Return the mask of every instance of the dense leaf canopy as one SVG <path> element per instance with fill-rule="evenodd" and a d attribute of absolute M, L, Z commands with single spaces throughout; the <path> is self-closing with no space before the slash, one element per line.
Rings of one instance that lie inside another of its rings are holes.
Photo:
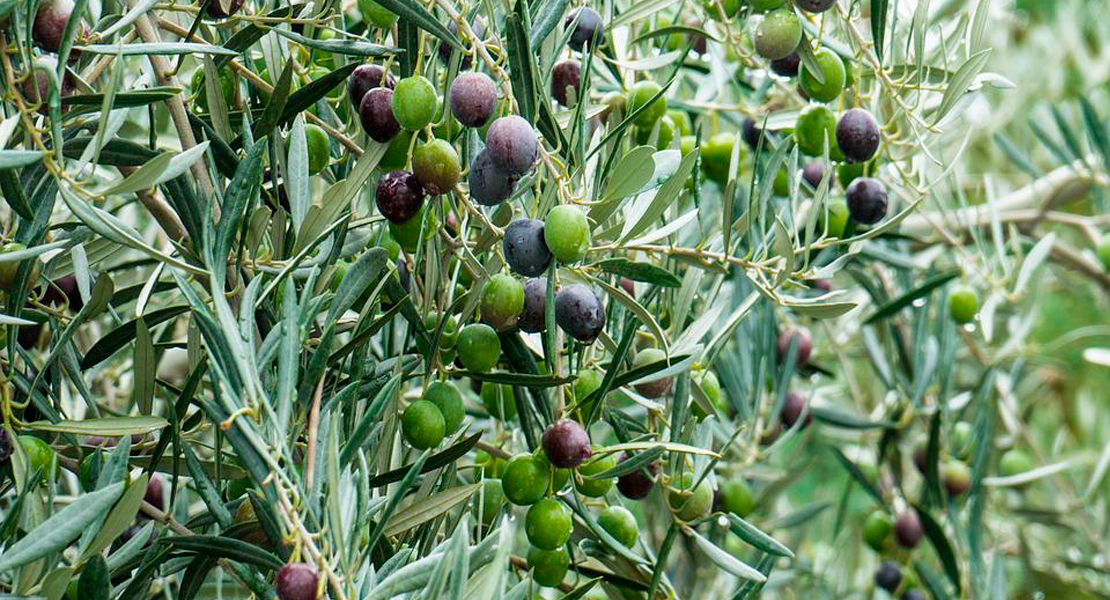
<path fill-rule="evenodd" d="M 110 599 L 659 598 L 1097 599 L 1110 597 L 1106 374 L 1110 239 L 1105 237 L 1110 158 L 1108 40 L 1101 2 L 907 0 L 363 0 L 343 2 L 0 0 L 0 314 L 0 596 Z"/>

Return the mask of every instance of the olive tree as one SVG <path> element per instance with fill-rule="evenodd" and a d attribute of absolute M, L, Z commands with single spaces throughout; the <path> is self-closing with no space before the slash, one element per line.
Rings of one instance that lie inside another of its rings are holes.
<path fill-rule="evenodd" d="M 1104 326 L 1040 333 L 1045 306 L 1064 296 L 1095 306 L 1110 286 L 1110 242 L 1102 242 L 1110 132 L 1084 74 L 1060 87 L 1050 81 L 1057 33 L 1073 26 L 1101 53 L 1098 3 L 1073 2 L 1070 21 L 1033 2 L 910 0 L 423 0 L 304 3 L 0 0 L 0 190 L 3 202 L 0 476 L 0 592 L 47 598 L 535 598 L 900 598 L 1106 597 L 1107 549 L 1105 410 L 1083 397 L 1068 411 L 1032 413 L 1064 352 L 1107 333 Z M 1063 86 L 1062 101 L 1043 114 L 1032 106 Z M 1093 346 L 1082 359 L 1105 367 L 1110 353 Z"/>

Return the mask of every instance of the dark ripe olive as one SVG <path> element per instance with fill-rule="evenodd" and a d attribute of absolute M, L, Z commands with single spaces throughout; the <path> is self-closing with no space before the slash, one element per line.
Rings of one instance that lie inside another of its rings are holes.
<path fill-rule="evenodd" d="M 619 281 L 620 287 L 631 297 L 635 298 L 636 294 L 635 289 L 635 283 L 633 280 L 626 277 L 621 277 Z"/>
<path fill-rule="evenodd" d="M 395 84 L 395 80 L 382 66 L 374 64 L 365 64 L 356 67 L 349 77 L 347 85 L 349 97 L 354 107 L 359 108 L 362 100 L 366 93 L 372 89 L 380 87 L 393 88 Z"/>
<path fill-rule="evenodd" d="M 588 344 L 594 341 L 604 328 L 606 316 L 600 299 L 594 291 L 584 284 L 573 284 L 560 290 L 555 298 L 555 315 L 557 324 L 572 337 L 580 342 Z"/>
<path fill-rule="evenodd" d="M 642 469 L 623 474 L 618 477 L 617 486 L 618 491 L 625 497 L 634 500 L 639 500 L 645 498 L 651 491 L 655 484 L 654 477 L 658 469 L 656 463 L 651 463 L 646 470 Z M 627 454 L 621 457 L 621 463 L 630 458 Z"/>
<path fill-rule="evenodd" d="M 876 570 L 874 574 L 874 580 L 877 586 L 889 592 L 893 592 L 898 588 L 901 583 L 903 578 L 901 568 L 895 563 L 891 561 L 884 561 Z"/>
<path fill-rule="evenodd" d="M 424 201 L 424 193 L 422 185 L 412 173 L 405 171 L 391 171 L 382 177 L 376 192 L 376 203 L 382 215 L 391 222 L 397 224 L 405 223 L 419 211 Z"/>
<path fill-rule="evenodd" d="M 460 75 L 452 82 L 449 93 L 449 100 L 452 112 L 460 124 L 467 127 L 476 128 L 484 126 L 489 120 L 493 113 L 496 106 L 497 94 L 496 86 L 490 77 L 482 73 L 468 72 Z"/>
<path fill-rule="evenodd" d="M 440 59 L 445 63 L 449 62 L 454 48 L 445 42 L 440 42 L 437 48 L 437 53 Z M 479 17 L 474 20 L 471 24 L 471 30 L 475 35 L 479 39 L 483 38 L 485 33 L 485 23 L 483 19 Z M 461 60 L 460 65 L 461 70 L 469 69 L 473 63 L 473 59 L 468 50 Z M 456 23 L 452 20 L 447 25 L 448 30 L 453 34 L 458 35 L 458 28 Z"/>
<path fill-rule="evenodd" d="M 486 149 L 493 161 L 502 171 L 511 175 L 521 175 L 531 169 L 538 156 L 538 140 L 531 123 L 516 114 L 494 120 L 486 134 Z"/>
<path fill-rule="evenodd" d="M 60 48 L 65 29 L 72 15 L 75 5 L 74 0 L 48 0 L 39 5 L 32 26 L 32 39 L 37 46 L 48 52 L 57 52 Z M 88 27 L 82 22 L 75 40 L 78 44 L 89 35 Z M 74 60 L 77 56 L 78 52 L 71 52 L 70 61 Z"/>
<path fill-rule="evenodd" d="M 794 0 L 797 7 L 804 11 L 812 13 L 820 13 L 829 10 L 832 6 L 836 4 L 837 0 Z"/>
<path fill-rule="evenodd" d="M 160 510 L 165 510 L 165 499 L 163 482 L 161 477 L 156 474 L 151 476 L 148 482 L 144 497 L 144 501 L 149 504 Z"/>
<path fill-rule="evenodd" d="M 51 56 L 43 56 L 38 59 L 38 66 L 28 78 L 24 81 L 22 88 L 24 97 L 30 104 L 39 104 L 38 113 L 47 115 L 50 86 L 50 76 L 43 69 L 54 71 L 57 69 L 57 60 Z M 76 88 L 74 76 L 67 70 L 60 83 L 59 97 L 63 98 L 75 94 Z"/>
<path fill-rule="evenodd" d="M 803 168 L 802 175 L 803 179 L 813 188 L 815 189 L 820 185 L 825 173 L 825 165 L 819 161 L 813 161 L 806 164 Z"/>
<path fill-rule="evenodd" d="M 544 273 L 550 264 L 552 257 L 544 238 L 544 221 L 532 219 L 519 219 L 509 224 L 504 231 L 503 244 L 503 251 L 506 262 L 512 271 L 522 276 L 529 277 L 535 277 Z"/>
<path fill-rule="evenodd" d="M 880 141 L 880 134 L 879 127 L 873 116 L 868 111 L 858 108 L 853 108 L 845 113 L 840 119 L 836 127 L 836 142 L 848 163 L 863 163 L 874 157 L 877 152 Z"/>
<path fill-rule="evenodd" d="M 558 468 L 575 468 L 593 456 L 589 435 L 579 422 L 568 419 L 561 419 L 550 425 L 544 433 L 542 439 L 542 445 L 546 456 L 551 464 Z"/>
<path fill-rule="evenodd" d="M 571 104 L 570 100 L 577 97 L 580 89 L 581 77 L 580 64 L 574 60 L 563 60 L 554 65 L 551 78 L 551 94 L 562 105 L 567 106 Z"/>
<path fill-rule="evenodd" d="M 400 130 L 400 124 L 396 121 L 392 110 L 393 90 L 385 87 L 378 87 L 370 90 L 364 95 L 359 106 L 359 114 L 362 127 L 370 138 L 380 143 L 387 143 L 395 137 Z"/>
<path fill-rule="evenodd" d="M 286 564 L 278 571 L 275 582 L 275 592 L 280 600 L 313 600 L 317 599 L 318 583 L 318 575 L 314 566 L 304 563 Z"/>
<path fill-rule="evenodd" d="M 753 118 L 745 118 L 742 125 L 742 137 L 744 141 L 751 149 L 755 150 L 759 147 L 760 143 L 764 141 L 769 137 L 757 124 Z M 731 153 L 731 148 L 728 149 Z"/>
<path fill-rule="evenodd" d="M 799 426 L 803 428 L 810 424 L 812 420 L 812 413 L 808 411 L 807 406 L 808 402 L 805 396 L 796 392 L 792 391 L 787 394 L 780 413 L 780 419 L 783 425 L 787 428 L 793 428 L 802 418 L 803 413 L 805 413 L 804 421 Z"/>
<path fill-rule="evenodd" d="M 524 307 L 517 321 L 518 328 L 527 333 L 538 333 L 546 330 L 546 306 L 547 278 L 537 277 L 524 282 Z"/>
<path fill-rule="evenodd" d="M 812 349 L 812 342 L 810 334 L 807 329 L 800 327 L 793 327 L 782 332 L 779 337 L 777 343 L 778 357 L 780 363 L 786 360 L 791 344 L 795 343 L 796 347 L 795 356 L 796 367 L 801 368 L 808 364 Z"/>
<path fill-rule="evenodd" d="M 916 547 L 924 537 L 924 531 L 918 514 L 916 509 L 910 508 L 898 516 L 895 523 L 894 530 L 895 538 L 899 545 L 907 549 L 912 549 Z"/>
<path fill-rule="evenodd" d="M 801 62 L 800 57 L 796 51 L 783 58 L 770 61 L 771 70 L 776 74 L 785 77 L 796 77 L 799 72 Z"/>
<path fill-rule="evenodd" d="M 244 4 L 244 0 L 208 0 L 207 9 L 206 9 L 209 16 L 216 19 L 224 18 L 236 14 Z"/>
<path fill-rule="evenodd" d="M 605 32 L 605 27 L 599 12 L 589 7 L 581 7 L 566 17 L 565 26 L 574 28 L 568 43 L 571 48 L 578 51 L 582 51 L 584 47 L 591 50 L 600 44 Z"/>
<path fill-rule="evenodd" d="M 876 179 L 865 177 L 861 177 L 854 180 L 848 187 L 846 191 L 846 199 L 850 215 L 853 221 L 863 224 L 875 224 L 885 217 L 888 205 L 888 196 L 884 185 Z"/>
<path fill-rule="evenodd" d="M 512 195 L 517 182 L 517 178 L 505 172 L 495 164 L 488 149 L 482 150 L 473 161 L 468 175 L 469 193 L 470 197 L 478 203 L 487 206 L 493 206 L 505 201 Z"/>

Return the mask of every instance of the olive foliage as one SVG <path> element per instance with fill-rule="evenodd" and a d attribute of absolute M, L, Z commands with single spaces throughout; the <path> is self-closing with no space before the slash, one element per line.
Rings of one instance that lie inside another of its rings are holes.
<path fill-rule="evenodd" d="M 1106 58 L 1098 3 L 1069 2 L 1073 19 L 1035 2 L 908 0 L 568 0 L 159 3 L 141 0 L 0 0 L 0 193 L 3 350 L 0 354 L 0 593 L 47 598 L 533 598 L 834 598 L 967 599 L 1107 597 L 1107 411 L 1090 397 L 1106 374 L 1068 375 L 1109 365 L 1105 325 L 1076 315 L 1106 305 L 1110 244 L 1102 239 L 1110 145 L 1103 74 L 1073 73 L 1061 84 L 1043 58 Z M 1090 47 L 1058 56 L 1059 30 Z M 1068 328 L 1048 328 L 1045 316 L 1067 315 Z M 1032 108 L 1050 92 L 1062 101 L 1042 111 Z"/>

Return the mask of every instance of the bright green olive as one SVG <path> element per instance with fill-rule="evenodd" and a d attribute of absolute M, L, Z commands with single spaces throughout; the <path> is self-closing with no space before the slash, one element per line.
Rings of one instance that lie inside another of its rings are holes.
<path fill-rule="evenodd" d="M 875 511 L 868 516 L 865 521 L 863 527 L 863 538 L 866 544 L 877 552 L 881 552 L 893 545 L 893 537 L 894 521 L 888 513 L 884 511 Z"/>
<path fill-rule="evenodd" d="M 973 321 L 979 309 L 979 299 L 977 294 L 972 288 L 965 286 L 960 286 L 952 291 L 949 296 L 948 305 L 950 315 L 955 322 L 959 324 L 966 324 Z"/>
<path fill-rule="evenodd" d="M 1009 477 L 1019 475 L 1027 472 L 1033 470 L 1034 466 L 1033 461 L 1029 455 L 1020 449 L 1011 449 L 1004 453 L 999 460 L 999 473 L 1004 477 Z"/>
<path fill-rule="evenodd" d="M 636 83 L 630 88 L 627 98 L 627 111 L 629 116 L 644 106 L 648 107 L 636 117 L 633 122 L 638 128 L 650 130 L 654 125 L 666 112 L 666 99 L 662 96 L 652 100 L 663 88 L 653 81 L 641 81 Z"/>
<path fill-rule="evenodd" d="M 402 416 L 402 429 L 406 440 L 415 448 L 422 450 L 438 446 L 445 436 L 445 422 L 444 415 L 434 403 L 426 400 L 418 400 L 407 407 Z"/>
<path fill-rule="evenodd" d="M 757 54 L 769 60 L 777 60 L 787 57 L 795 51 L 802 39 L 802 25 L 796 14 L 791 9 L 777 9 L 768 13 L 753 31 L 752 42 Z"/>
<path fill-rule="evenodd" d="M 536 503 L 548 493 L 551 481 L 551 471 L 545 464 L 528 454 L 521 454 L 509 461 L 502 476 L 502 485 L 505 497 L 515 505 L 530 505 Z"/>
<path fill-rule="evenodd" d="M 423 398 L 432 403 L 439 409 L 444 418 L 446 434 L 454 433 L 460 426 L 465 415 L 462 396 L 458 389 L 450 382 L 437 382 L 430 383 L 424 393 Z"/>
<path fill-rule="evenodd" d="M 598 515 L 598 523 L 606 532 L 628 548 L 634 547 L 639 536 L 638 524 L 633 514 L 622 506 L 608 506 Z"/>
<path fill-rule="evenodd" d="M 809 156 L 823 156 L 827 140 L 830 156 L 839 151 L 837 146 L 835 130 L 837 121 L 831 109 L 824 105 L 816 104 L 811 104 L 800 113 L 796 121 L 794 133 L 795 140 L 801 152 Z"/>
<path fill-rule="evenodd" d="M 703 170 L 710 179 L 722 185 L 728 180 L 732 154 L 737 139 L 734 132 L 722 132 L 713 136 L 702 144 L 700 157 Z"/>
<path fill-rule="evenodd" d="M 848 223 L 850 215 L 846 201 L 842 199 L 829 200 L 826 206 L 827 213 L 821 215 L 822 220 L 826 224 L 828 237 L 843 239 Z"/>
<path fill-rule="evenodd" d="M 577 207 L 569 204 L 562 204 L 551 209 L 545 219 L 544 238 L 549 250 L 562 263 L 576 263 L 584 257 L 590 246 L 591 238 L 589 223 L 585 213 Z"/>
<path fill-rule="evenodd" d="M 52 471 L 57 469 L 57 457 L 55 452 L 46 442 L 39 438 L 31 435 L 19 435 L 18 439 L 21 449 L 27 460 L 28 475 L 40 470 L 40 482 L 45 482 L 49 480 Z"/>
<path fill-rule="evenodd" d="M 578 467 L 577 471 L 580 476 L 576 484 L 578 491 L 586 497 L 602 497 L 615 485 L 615 478 L 611 477 L 599 479 L 592 479 L 588 476 L 596 475 L 615 467 L 617 463 L 617 458 L 616 454 L 611 453 L 591 460 Z M 593 451 L 596 456 L 599 449 L 596 445 Z"/>
<path fill-rule="evenodd" d="M 487 281 L 482 293 L 480 307 L 480 313 L 483 322 L 499 330 L 506 330 L 515 326 L 519 316 L 524 307 L 524 292 L 523 283 L 510 275 L 501 273 L 494 275 Z"/>
<path fill-rule="evenodd" d="M 546 498 L 532 505 L 527 513 L 525 521 L 525 529 L 528 540 L 535 547 L 545 550 L 555 550 L 562 547 L 566 543 L 570 536 L 572 528 L 572 518 L 570 510 L 557 500 L 550 498 Z"/>
<path fill-rule="evenodd" d="M 810 98 L 819 102 L 829 102 L 835 99 L 843 90 L 845 86 L 846 75 L 843 61 L 839 55 L 827 48 L 820 48 L 814 52 L 814 58 L 822 73 L 822 81 L 818 81 L 817 76 L 807 68 L 805 61 L 801 64 L 799 75 L 799 84 Z"/>
<path fill-rule="evenodd" d="M 650 145 L 659 150 L 663 150 L 668 148 L 673 140 L 675 131 L 674 123 L 667 115 L 657 120 L 653 127 L 645 129 L 636 128 L 636 143 L 642 145 Z"/>
<path fill-rule="evenodd" d="M 357 4 L 360 12 L 364 20 L 367 24 L 380 29 L 390 29 L 398 20 L 398 16 L 373 0 L 358 0 Z"/>
<path fill-rule="evenodd" d="M 500 511 L 505 499 L 501 480 L 494 478 L 487 478 L 482 480 L 482 489 L 479 495 L 475 496 L 475 505 L 480 508 L 480 514 L 481 522 L 487 526 L 491 525 Z"/>
<path fill-rule="evenodd" d="M 753 493 L 747 482 L 742 479 L 734 479 L 723 483 L 720 488 L 722 505 L 721 506 L 723 510 L 733 513 L 742 518 L 747 516 L 755 509 L 755 498 Z"/>
<path fill-rule="evenodd" d="M 710 514 L 713 503 L 713 489 L 705 477 L 694 487 L 694 474 L 687 472 L 677 479 L 667 491 L 666 497 L 669 506 L 678 518 L 684 521 L 691 521 Z"/>
<path fill-rule="evenodd" d="M 547 587 L 556 587 L 562 582 L 569 568 L 569 555 L 565 549 L 545 550 L 533 547 L 529 549 L 527 556 L 528 567 L 532 570 L 532 576 L 535 583 Z"/>
<path fill-rule="evenodd" d="M 460 331 L 456 345 L 459 359 L 468 370 L 479 372 L 486 372 L 493 368 L 499 360 L 501 351 L 501 344 L 496 332 L 492 327 L 484 324 L 471 324 L 466 326 Z"/>
<path fill-rule="evenodd" d="M 395 85 L 392 101 L 393 114 L 397 122 L 403 128 L 409 131 L 418 131 L 431 123 L 435 115 L 438 100 L 434 87 L 428 79 L 422 76 L 417 75 L 402 79 Z"/>

